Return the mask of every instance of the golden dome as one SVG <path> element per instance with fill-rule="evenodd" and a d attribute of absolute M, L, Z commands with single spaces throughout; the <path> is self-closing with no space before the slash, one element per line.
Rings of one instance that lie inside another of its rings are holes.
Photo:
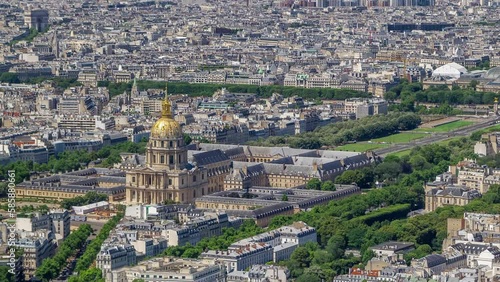
<path fill-rule="evenodd" d="M 181 127 L 179 123 L 173 119 L 173 116 L 171 110 L 171 105 L 168 99 L 165 93 L 165 98 L 162 104 L 162 115 L 160 119 L 154 124 L 151 130 L 151 138 L 181 138 L 183 135 Z"/>

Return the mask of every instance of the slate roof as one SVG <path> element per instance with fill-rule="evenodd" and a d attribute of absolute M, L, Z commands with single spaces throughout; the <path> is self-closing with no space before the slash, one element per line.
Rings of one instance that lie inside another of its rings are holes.
<path fill-rule="evenodd" d="M 437 189 L 439 188 L 432 189 L 427 192 L 427 195 L 434 196 L 444 197 L 445 196 L 457 197 L 469 199 L 471 200 L 474 199 L 481 197 L 481 195 L 478 191 L 473 189 L 469 189 L 464 186 L 448 186 L 443 189 Z"/>
<path fill-rule="evenodd" d="M 231 160 L 220 150 L 218 149 L 216 150 L 200 152 L 193 152 L 191 158 L 192 158 L 192 162 L 194 162 L 199 166 L 203 166 L 219 162 L 227 161 Z"/>
<path fill-rule="evenodd" d="M 487 249 L 489 247 L 486 245 L 469 243 L 463 244 L 465 243 L 459 243 L 449 246 L 459 251 L 468 255 L 473 255 L 471 254 L 478 255 L 483 251 Z"/>
<path fill-rule="evenodd" d="M 446 259 L 444 256 L 435 254 L 431 254 L 421 259 L 427 262 L 427 266 L 429 267 L 433 267 L 441 264 L 446 263 Z"/>

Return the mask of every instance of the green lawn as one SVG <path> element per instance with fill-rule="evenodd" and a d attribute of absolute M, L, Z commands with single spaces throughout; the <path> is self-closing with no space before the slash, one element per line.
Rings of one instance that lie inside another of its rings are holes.
<path fill-rule="evenodd" d="M 456 129 L 474 124 L 474 122 L 461 120 L 457 120 L 459 121 L 456 121 L 440 125 L 433 128 L 421 128 L 415 129 L 415 131 L 424 132 L 448 132 Z"/>
<path fill-rule="evenodd" d="M 410 154 L 411 150 L 403 150 L 405 151 L 401 151 L 389 154 L 388 157 L 389 155 L 392 156 L 402 157 Z"/>
<path fill-rule="evenodd" d="M 411 149 L 406 149 L 408 150 L 405 150 L 388 154 L 389 157 L 389 155 L 393 156 L 402 157 L 411 153 Z M 435 143 L 437 144 L 445 146 L 448 145 L 449 142 L 457 140 L 464 137 L 455 137 L 447 140 L 442 141 Z"/>
<path fill-rule="evenodd" d="M 407 143 L 414 140 L 423 138 L 430 135 L 424 133 L 397 133 L 399 134 L 395 134 L 388 136 L 371 140 L 374 142 L 398 143 Z"/>
<path fill-rule="evenodd" d="M 340 151 L 346 151 L 363 152 L 371 150 L 374 150 L 387 147 L 389 146 L 388 144 L 384 144 L 368 143 L 364 142 L 362 143 L 348 144 L 341 146 L 335 148 L 335 150 Z"/>

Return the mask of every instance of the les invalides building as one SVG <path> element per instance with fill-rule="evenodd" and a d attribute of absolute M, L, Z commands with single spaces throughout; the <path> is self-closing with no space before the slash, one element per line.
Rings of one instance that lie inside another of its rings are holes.
<path fill-rule="evenodd" d="M 150 138 L 146 150 L 146 162 L 144 166 L 126 172 L 126 202 L 129 204 L 135 204 L 139 203 L 148 204 L 158 204 L 167 201 L 182 203 L 192 203 L 196 197 L 200 197 L 208 193 L 208 182 L 207 169 L 199 167 L 188 162 L 188 151 L 187 146 L 184 142 L 183 133 L 180 124 L 174 120 L 170 101 L 165 93 L 165 98 L 162 104 L 162 109 L 161 118 L 152 126 Z"/>

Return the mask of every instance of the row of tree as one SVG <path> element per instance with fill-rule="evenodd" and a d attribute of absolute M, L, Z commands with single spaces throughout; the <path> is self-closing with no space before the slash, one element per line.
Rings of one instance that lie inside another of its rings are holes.
<path fill-rule="evenodd" d="M 0 82 L 7 83 L 12 83 L 16 84 L 21 82 L 29 84 L 39 84 L 46 81 L 51 81 L 52 85 L 57 88 L 66 89 L 70 87 L 81 86 L 82 84 L 76 80 L 78 78 L 73 78 L 51 77 L 44 77 L 46 76 L 40 77 L 30 78 L 26 80 L 21 81 L 17 73 L 8 72 L 0 73 Z"/>
<path fill-rule="evenodd" d="M 68 280 L 68 282 L 85 282 L 89 281 L 96 282 L 105 282 L 105 279 L 102 274 L 102 270 L 98 268 L 94 267 L 89 268 L 89 269 L 82 272 L 77 275 L 79 276 L 71 276 Z"/>
<path fill-rule="evenodd" d="M 377 180 L 384 184 L 383 188 L 370 190 L 362 194 L 330 202 L 329 204 L 315 207 L 310 212 L 303 212 L 290 216 L 276 216 L 267 229 L 258 228 L 253 222 L 246 222 L 243 229 L 225 229 L 222 236 L 205 239 L 197 246 L 169 247 L 166 255 L 189 257 L 196 257 L 204 250 L 225 249 L 237 240 L 299 221 L 303 221 L 317 229 L 319 240 L 318 244 L 310 244 L 297 248 L 289 260 L 281 263 L 290 269 L 293 277 L 300 281 L 314 281 L 331 280 L 336 275 L 346 273 L 349 267 L 361 266 L 374 256 L 369 247 L 391 240 L 398 240 L 416 243 L 417 249 L 407 255 L 407 259 L 418 258 L 441 249 L 441 244 L 446 235 L 445 218 L 462 216 L 464 210 L 487 212 L 500 212 L 500 199 L 497 188 L 493 187 L 484 197 L 465 207 L 450 207 L 422 216 L 407 218 L 408 212 L 424 207 L 424 193 L 423 184 L 427 181 L 434 179 L 436 175 L 446 171 L 449 165 L 467 157 L 473 157 L 472 141 L 466 138 L 460 140 L 452 141 L 445 145 L 435 144 L 414 148 L 410 155 L 402 157 L 387 156 L 382 163 L 361 169 L 345 172 L 335 182 L 344 183 L 363 182 L 366 188 L 373 187 L 373 183 Z M 361 258 L 346 254 L 346 249 L 357 249 L 361 251 Z M 311 189 L 318 189 L 316 181 L 311 183 Z"/>
<path fill-rule="evenodd" d="M 108 196 L 105 194 L 101 194 L 94 191 L 92 191 L 87 193 L 83 196 L 78 196 L 73 198 L 65 199 L 61 202 L 61 208 L 63 208 L 69 210 L 74 206 L 79 206 L 86 205 L 99 202 L 102 201 L 108 201 Z"/>
<path fill-rule="evenodd" d="M 78 276 L 87 275 L 86 271 L 92 271 L 90 268 L 97 256 L 103 243 L 108 237 L 110 233 L 116 226 L 123 217 L 124 213 L 120 212 L 108 221 L 102 228 L 99 233 L 96 237 L 87 247 L 85 251 L 82 256 L 78 260 L 75 270 L 80 275 Z"/>
<path fill-rule="evenodd" d="M 370 97 L 370 94 L 363 92 L 346 89 L 320 88 L 312 88 L 292 87 L 276 85 L 261 86 L 253 85 L 223 84 L 193 84 L 185 82 L 168 82 L 168 90 L 169 94 L 187 94 L 191 96 L 212 96 L 215 91 L 225 88 L 229 91 L 236 93 L 253 93 L 262 98 L 266 98 L 271 97 L 273 93 L 278 93 L 286 97 L 290 97 L 297 95 L 305 99 L 316 100 L 332 99 L 341 100 L 356 97 Z M 133 82 L 125 83 L 115 83 L 107 81 L 100 81 L 97 86 L 106 87 L 109 89 L 110 96 L 115 96 L 131 90 Z M 138 88 L 142 90 L 155 89 L 165 89 L 166 82 L 158 81 L 153 81 L 139 80 L 137 83 Z"/>
<path fill-rule="evenodd" d="M 67 260 L 73 255 L 82 247 L 92 232 L 92 228 L 87 224 L 82 224 L 77 230 L 73 232 L 66 238 L 64 240 L 60 246 L 58 247 L 57 252 L 53 257 L 44 259 L 40 267 L 38 267 L 36 271 L 35 276 L 43 281 L 50 281 L 58 277 L 63 267 L 67 264 Z"/>
<path fill-rule="evenodd" d="M 406 218 L 408 211 L 423 207 L 424 192 L 422 188 L 423 183 L 446 169 L 448 164 L 468 155 L 471 142 L 463 142 L 459 141 L 448 146 L 435 145 L 416 149 L 411 153 L 411 157 L 398 158 L 392 157 L 380 165 L 391 163 L 404 167 L 389 186 L 335 202 L 330 202 L 327 206 L 315 207 L 311 212 L 301 213 L 291 216 L 275 217 L 269 228 L 281 226 L 301 220 L 317 228 L 320 241 L 318 249 L 307 246 L 298 248 L 293 254 L 290 260 L 281 263 L 289 268 L 298 281 L 314 281 L 331 280 L 336 275 L 346 273 L 349 267 L 362 266 L 375 255 L 368 248 L 374 245 L 393 240 L 412 242 L 416 244 L 416 250 L 407 254 L 405 258 L 409 263 L 412 258 L 419 258 L 441 249 L 441 245 L 446 235 L 446 219 L 451 217 L 456 218 L 461 217 L 465 211 L 474 212 L 500 213 L 500 187 L 493 187 L 481 198 L 464 207 L 448 206 L 422 216 Z M 361 258 L 346 254 L 346 249 L 357 249 L 361 251 Z M 425 163 L 414 161 L 424 157 Z"/>
<path fill-rule="evenodd" d="M 363 141 L 386 136 L 393 134 L 399 131 L 411 130 L 416 128 L 421 123 L 421 119 L 417 114 L 411 113 L 392 113 L 387 115 L 379 115 L 367 117 L 360 119 L 337 123 L 333 123 L 319 128 L 312 132 L 291 136 L 273 136 L 266 139 L 261 139 L 249 143 L 249 144 L 263 146 L 283 146 L 288 145 L 293 148 L 312 149 L 317 149 L 323 146 L 332 147 L 356 141 Z"/>
<path fill-rule="evenodd" d="M 424 90 L 422 83 L 418 82 L 414 83 L 410 83 L 406 80 L 402 80 L 402 82 L 385 93 L 384 97 L 389 101 L 393 101 L 400 100 L 401 104 L 401 110 L 412 111 L 416 111 L 418 103 L 434 103 L 442 105 L 455 105 L 484 104 L 493 105 L 495 98 L 500 98 L 500 94 L 491 92 L 477 92 L 476 89 L 478 82 L 473 80 L 468 87 L 462 88 L 455 86 L 451 90 L 446 86 L 431 87 Z"/>
<path fill-rule="evenodd" d="M 329 180 L 322 182 L 318 179 L 316 178 L 312 178 L 314 179 L 309 180 L 306 186 L 306 189 L 312 190 L 331 191 L 336 191 L 336 188 L 334 183 L 332 182 L 334 181 Z"/>
<path fill-rule="evenodd" d="M 168 256 L 173 256 L 187 258 L 197 258 L 204 250 L 221 250 L 226 249 L 233 243 L 239 240 L 257 235 L 265 231 L 263 229 L 257 226 L 253 220 L 245 220 L 238 229 L 230 228 L 224 228 L 222 231 L 222 235 L 208 238 L 203 238 L 195 247 L 189 244 L 182 246 L 176 246 L 168 247 L 164 254 Z"/>

